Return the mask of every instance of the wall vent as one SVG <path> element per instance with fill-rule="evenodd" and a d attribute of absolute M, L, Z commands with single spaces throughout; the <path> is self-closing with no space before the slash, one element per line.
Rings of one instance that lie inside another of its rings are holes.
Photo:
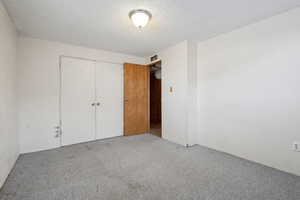
<path fill-rule="evenodd" d="M 158 55 L 154 55 L 150 57 L 150 62 L 154 62 L 154 61 L 158 60 Z"/>

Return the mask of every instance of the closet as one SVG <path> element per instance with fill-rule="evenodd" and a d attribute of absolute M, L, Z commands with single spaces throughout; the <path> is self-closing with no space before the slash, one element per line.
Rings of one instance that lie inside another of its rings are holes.
<path fill-rule="evenodd" d="M 61 146 L 118 136 L 123 135 L 123 67 L 121 64 L 117 64 L 80 59 L 64 57 L 61 60 L 60 74 L 61 72 L 60 89 L 60 108 L 61 130 Z"/>

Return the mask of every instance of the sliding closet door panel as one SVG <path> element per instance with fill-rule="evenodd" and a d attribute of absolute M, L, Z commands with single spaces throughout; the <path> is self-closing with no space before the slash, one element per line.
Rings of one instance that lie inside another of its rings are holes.
<path fill-rule="evenodd" d="M 91 61 L 82 60 L 78 59 L 64 58 L 63 57 L 61 65 L 61 73 L 62 77 L 61 81 L 61 108 L 62 130 L 62 145 L 67 145 L 84 142 L 90 141 L 95 139 L 95 111 L 96 107 L 91 104 L 95 102 L 95 63 Z"/>
<path fill-rule="evenodd" d="M 109 138 L 123 135 L 123 67 L 122 65 L 98 62 L 96 65 L 96 90 L 97 102 L 101 104 L 97 106 L 96 119 L 96 127 L 97 139 Z"/>

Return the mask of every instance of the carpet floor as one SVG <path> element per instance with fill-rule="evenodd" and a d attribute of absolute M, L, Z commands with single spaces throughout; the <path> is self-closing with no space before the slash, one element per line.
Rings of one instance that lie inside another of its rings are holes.
<path fill-rule="evenodd" d="M 15 167 L 0 192 L 0 200 L 300 200 L 300 177 L 286 173 L 252 162 L 223 153 L 199 146 L 187 148 L 174 144 L 152 135 L 147 134 L 135 136 L 116 138 L 69 146 L 52 150 L 21 155 L 18 160 Z"/>

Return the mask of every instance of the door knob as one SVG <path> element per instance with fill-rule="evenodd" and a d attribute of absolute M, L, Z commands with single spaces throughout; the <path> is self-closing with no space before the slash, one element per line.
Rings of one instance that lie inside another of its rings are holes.
<path fill-rule="evenodd" d="M 95 105 L 100 106 L 100 102 L 99 102 Z"/>
<path fill-rule="evenodd" d="M 93 106 L 95 106 L 95 103 L 90 104 Z"/>

